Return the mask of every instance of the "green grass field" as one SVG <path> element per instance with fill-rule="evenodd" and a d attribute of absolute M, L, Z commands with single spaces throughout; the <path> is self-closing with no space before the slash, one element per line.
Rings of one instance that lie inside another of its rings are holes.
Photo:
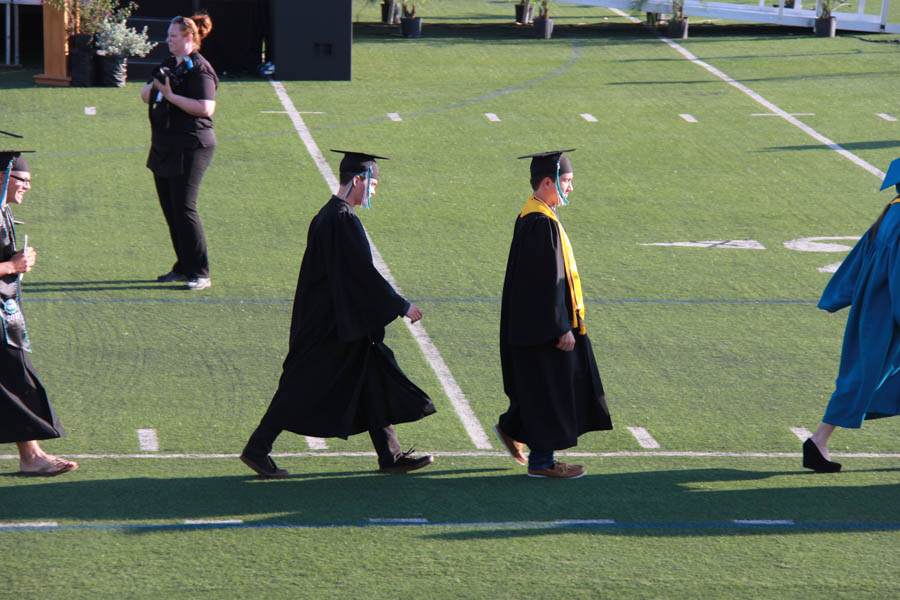
<path fill-rule="evenodd" d="M 219 145 L 201 191 L 200 206 L 210 250 L 213 287 L 198 294 L 154 281 L 174 260 L 146 161 L 149 130 L 137 80 L 122 89 L 38 88 L 30 82 L 37 70 L 0 70 L 0 129 L 25 134 L 35 185 L 15 212 L 39 257 L 23 289 L 35 365 L 69 436 L 42 444 L 49 452 L 78 457 L 81 469 L 49 481 L 19 476 L 14 445 L 0 446 L 0 537 L 10 554 L 0 576 L 2 598 L 720 598 L 889 598 L 898 590 L 900 451 L 894 420 L 878 420 L 831 438 L 845 471 L 821 476 L 801 469 L 796 427 L 814 428 L 822 415 L 837 372 L 845 314 L 830 317 L 814 306 L 830 274 L 819 271 L 847 253 L 792 251 L 785 241 L 861 235 L 890 198 L 874 175 L 665 44 L 653 32 L 605 9 L 556 4 L 554 40 L 538 40 L 511 24 L 514 1 L 432 1 L 422 6 L 424 38 L 407 41 L 377 22 L 378 6 L 357 2 L 352 82 L 283 82 L 332 170 L 340 160 L 328 148 L 353 148 L 387 155 L 373 210 L 360 216 L 404 294 L 422 307 L 424 327 L 486 432 L 505 408 L 497 347 L 499 299 L 513 221 L 529 193 L 527 164 L 516 155 L 574 146 L 575 190 L 561 216 L 573 242 L 588 301 L 587 321 L 616 429 L 585 435 L 570 454 L 589 471 L 580 481 L 533 481 L 497 447 L 478 449 L 410 331 L 398 320 L 386 334 L 405 372 L 434 398 L 438 414 L 398 428 L 401 443 L 438 456 L 432 468 L 406 476 L 379 475 L 368 436 L 327 440 L 327 449 L 311 450 L 305 439 L 285 432 L 274 447 L 290 479 L 259 481 L 236 457 L 275 391 L 287 343 L 292 298 L 309 220 L 329 197 L 328 185 L 286 114 L 270 81 L 223 79 L 215 119 Z M 829 41 L 795 29 L 696 23 L 681 47 L 882 172 L 900 151 L 900 118 L 897 44 L 888 36 L 843 34 Z M 755 239 L 757 249 L 643 245 Z M 137 429 L 156 429 L 159 450 L 140 450 Z M 661 447 L 644 449 L 627 427 L 644 427 Z"/>

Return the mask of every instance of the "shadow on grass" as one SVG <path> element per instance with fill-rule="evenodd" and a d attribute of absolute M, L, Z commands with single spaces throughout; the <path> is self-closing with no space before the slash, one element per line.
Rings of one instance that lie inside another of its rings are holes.
<path fill-rule="evenodd" d="M 68 292 L 77 291 L 88 292 L 118 290 L 138 290 L 153 289 L 158 290 L 185 289 L 184 283 L 162 283 L 154 279 L 135 279 L 132 280 L 71 281 L 35 282 L 26 281 L 24 285 L 26 296 L 26 303 L 30 295 L 39 295 L 43 293 Z"/>
<path fill-rule="evenodd" d="M 843 148 L 847 150 L 870 150 L 892 148 L 900 147 L 900 140 L 885 140 L 883 141 L 845 142 L 835 142 Z M 806 144 L 804 145 L 780 146 L 770 147 L 758 151 L 761 152 L 798 151 L 817 150 L 832 150 L 823 144 Z"/>
<path fill-rule="evenodd" d="M 363 471 L 306 473 L 281 480 L 264 480 L 251 476 L 153 478 L 141 477 L 104 480 L 54 480 L 4 487 L 0 521 L 71 520 L 93 522 L 124 522 L 193 519 L 241 518 L 252 524 L 366 524 L 372 518 L 425 518 L 431 523 L 494 523 L 534 521 L 614 519 L 618 523 L 639 523 L 643 526 L 626 528 L 592 528 L 588 531 L 616 535 L 686 535 L 721 535 L 723 529 L 689 525 L 743 519 L 788 519 L 821 527 L 778 528 L 779 534 L 829 530 L 829 523 L 842 523 L 840 531 L 853 531 L 843 524 L 859 524 L 859 529 L 877 529 L 900 492 L 900 483 L 859 485 L 852 475 L 867 477 L 864 472 L 820 476 L 809 472 L 759 471 L 713 468 L 589 475 L 576 481 L 538 480 L 527 478 L 521 470 L 489 468 L 457 470 L 428 470 L 402 476 Z M 543 534 L 564 531 L 481 526 L 474 532 L 451 532 L 438 536 L 453 539 Z M 765 481 L 776 476 L 784 480 L 776 483 Z M 745 533 L 760 534 L 758 528 Z"/>

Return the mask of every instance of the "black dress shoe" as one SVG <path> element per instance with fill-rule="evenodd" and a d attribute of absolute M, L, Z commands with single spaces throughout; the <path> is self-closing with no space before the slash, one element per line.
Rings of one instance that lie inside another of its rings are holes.
<path fill-rule="evenodd" d="M 290 472 L 284 469 L 279 469 L 272 459 L 267 455 L 263 457 L 256 457 L 243 453 L 240 456 L 241 461 L 243 462 L 254 471 L 263 477 L 278 479 L 287 477 Z"/>
<path fill-rule="evenodd" d="M 834 473 L 840 471 L 842 465 L 836 462 L 830 461 L 824 458 L 820 451 L 810 437 L 803 443 L 803 467 L 822 473 Z"/>
<path fill-rule="evenodd" d="M 404 473 L 420 469 L 426 467 L 434 462 L 434 457 L 430 455 L 415 458 L 410 456 L 415 450 L 411 449 L 404 453 L 391 464 L 387 465 L 380 465 L 379 471 L 390 473 Z"/>

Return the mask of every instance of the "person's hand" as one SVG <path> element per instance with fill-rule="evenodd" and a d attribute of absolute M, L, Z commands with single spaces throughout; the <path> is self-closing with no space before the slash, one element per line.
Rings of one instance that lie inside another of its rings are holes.
<path fill-rule="evenodd" d="M 559 337 L 558 341 L 555 347 L 560 350 L 568 352 L 574 349 L 575 344 L 575 340 L 573 332 L 571 330 Z"/>
<path fill-rule="evenodd" d="M 22 273 L 31 271 L 35 263 L 36 257 L 36 253 L 33 247 L 27 247 L 20 251 L 15 253 L 10 260 L 14 270 L 13 273 Z"/>
<path fill-rule="evenodd" d="M 171 77 L 165 77 L 163 82 L 159 82 L 158 80 L 155 80 L 157 86 L 159 90 L 162 94 L 164 98 L 169 99 L 173 93 L 171 86 Z M 168 69 L 165 70 L 168 71 Z"/>
<path fill-rule="evenodd" d="M 421 319 L 423 315 L 421 309 L 414 304 L 410 303 L 410 306 L 406 314 L 406 316 L 410 319 L 411 323 L 415 323 Z"/>

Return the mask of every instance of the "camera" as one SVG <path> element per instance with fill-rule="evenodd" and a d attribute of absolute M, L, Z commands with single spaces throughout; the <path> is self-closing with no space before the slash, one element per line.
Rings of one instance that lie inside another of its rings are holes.
<path fill-rule="evenodd" d="M 173 88 L 181 86 L 193 66 L 192 62 L 189 57 L 185 57 L 183 61 L 176 66 L 174 70 L 159 66 L 153 74 L 153 77 L 161 83 L 165 83 L 166 78 L 170 79 L 170 84 Z"/>

